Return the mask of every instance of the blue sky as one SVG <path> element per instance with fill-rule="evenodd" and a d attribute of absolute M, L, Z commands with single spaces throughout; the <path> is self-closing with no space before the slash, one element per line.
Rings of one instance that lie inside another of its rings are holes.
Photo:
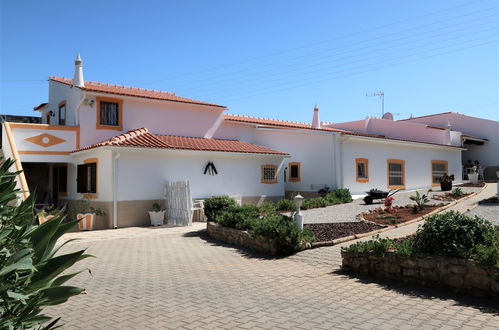
<path fill-rule="evenodd" d="M 447 111 L 454 111 L 499 121 L 499 3 L 495 0 L 430 0 L 408 1 L 391 0 L 363 1 L 332 0 L 326 1 L 261 0 L 245 1 L 216 0 L 204 1 L 34 1 L 0 1 L 0 113 L 31 115 L 33 106 L 48 100 L 47 77 L 51 75 L 72 77 L 75 54 L 80 52 L 84 62 L 85 79 L 95 81 L 170 91 L 179 95 L 226 105 L 231 113 L 310 122 L 315 102 L 320 106 L 322 120 L 336 122 L 361 119 L 368 115 L 380 116 L 380 99 L 365 95 L 382 90 L 385 94 L 385 110 L 396 114 L 395 119 Z"/>

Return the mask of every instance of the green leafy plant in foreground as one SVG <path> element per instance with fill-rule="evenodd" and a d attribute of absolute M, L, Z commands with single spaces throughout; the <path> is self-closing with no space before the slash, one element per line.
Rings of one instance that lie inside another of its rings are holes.
<path fill-rule="evenodd" d="M 84 289 L 64 284 L 82 271 L 73 272 L 61 275 L 78 261 L 90 256 L 82 250 L 66 254 L 60 254 L 56 255 L 64 244 L 56 247 L 57 240 L 76 225 L 77 221 L 62 223 L 64 217 L 60 212 L 53 219 L 38 226 L 33 224 L 34 220 L 34 200 L 32 195 L 23 201 L 18 202 L 18 195 L 20 191 L 16 186 L 15 177 L 20 173 L 8 171 L 14 162 L 6 159 L 0 167 L 0 329 L 25 329 L 35 327 L 48 322 L 44 329 L 53 328 L 59 319 L 52 321 L 52 317 L 42 314 L 44 306 L 56 305 L 66 302 L 70 297 L 83 293 Z"/>

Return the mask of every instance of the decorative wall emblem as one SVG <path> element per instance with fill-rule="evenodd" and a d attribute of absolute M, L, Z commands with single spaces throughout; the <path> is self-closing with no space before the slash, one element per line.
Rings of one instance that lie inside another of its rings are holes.
<path fill-rule="evenodd" d="M 27 141 L 41 146 L 46 148 L 55 145 L 65 142 L 66 140 L 60 138 L 56 136 L 49 134 L 46 133 L 35 136 L 24 139 Z"/>
<path fill-rule="evenodd" d="M 205 167 L 204 173 L 205 175 L 208 174 L 213 176 L 218 174 L 218 173 L 213 162 L 208 162 L 206 166 Z"/>

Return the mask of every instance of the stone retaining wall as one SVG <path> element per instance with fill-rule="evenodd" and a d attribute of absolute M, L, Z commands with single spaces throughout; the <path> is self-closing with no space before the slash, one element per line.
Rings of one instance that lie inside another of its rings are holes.
<path fill-rule="evenodd" d="M 358 253 L 350 252 L 346 253 L 342 252 L 342 269 L 346 271 L 376 276 L 401 281 L 407 283 L 413 283 L 440 288 L 443 288 L 457 292 L 467 293 L 472 295 L 488 297 L 499 297 L 499 271 L 497 268 L 481 266 L 476 265 L 470 260 L 446 257 L 406 257 L 389 252 L 383 257 L 370 253 Z"/>
<path fill-rule="evenodd" d="M 222 226 L 218 224 L 211 222 L 207 222 L 207 232 L 209 236 L 217 240 L 227 243 L 236 245 L 257 251 L 272 255 L 278 255 L 278 251 L 273 247 L 272 243 L 266 241 L 258 237 L 254 237 L 248 232 Z"/>

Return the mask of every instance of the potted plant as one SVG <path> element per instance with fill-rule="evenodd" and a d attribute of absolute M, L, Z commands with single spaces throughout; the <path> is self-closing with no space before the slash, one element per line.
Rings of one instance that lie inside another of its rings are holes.
<path fill-rule="evenodd" d="M 81 204 L 79 210 L 77 214 L 77 219 L 79 220 L 78 225 L 79 230 L 93 230 L 94 222 L 96 216 L 106 216 L 106 213 L 102 209 L 91 206 L 89 202 L 84 199 Z"/>
<path fill-rule="evenodd" d="M 39 225 L 40 225 L 49 220 L 55 217 L 55 216 L 61 211 L 57 209 L 52 205 L 50 205 L 50 206 L 43 210 L 37 213 L 38 221 Z"/>
<path fill-rule="evenodd" d="M 158 226 L 163 225 L 165 213 L 166 211 L 161 209 L 160 204 L 156 202 L 153 202 L 151 211 L 149 211 L 151 226 Z"/>
<path fill-rule="evenodd" d="M 478 168 L 475 164 L 475 166 L 473 166 L 468 174 L 469 179 L 472 184 L 477 184 L 478 182 L 478 176 L 479 176 L 478 172 Z"/>
<path fill-rule="evenodd" d="M 452 182 L 454 179 L 454 175 L 449 176 L 449 175 L 446 174 L 439 178 L 440 185 L 441 187 L 441 191 L 451 191 L 452 189 Z"/>

